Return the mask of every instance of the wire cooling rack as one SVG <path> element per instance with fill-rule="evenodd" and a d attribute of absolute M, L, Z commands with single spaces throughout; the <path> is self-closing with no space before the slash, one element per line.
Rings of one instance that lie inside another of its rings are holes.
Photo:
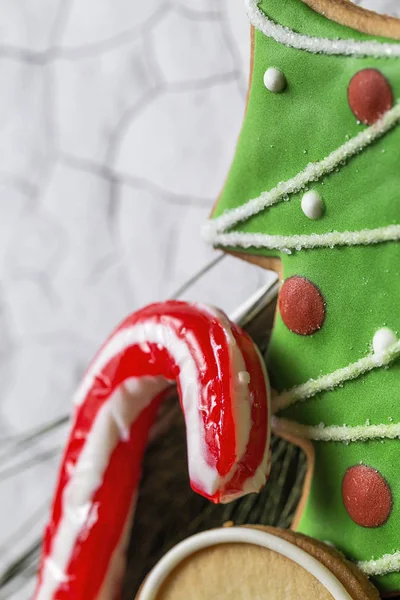
<path fill-rule="evenodd" d="M 123 597 L 131 600 L 147 572 L 167 549 L 189 535 L 231 520 L 237 523 L 261 523 L 288 526 L 298 498 L 304 471 L 304 461 L 299 450 L 278 439 L 272 440 L 273 463 L 270 481 L 262 493 L 224 506 L 215 506 L 191 491 L 187 473 L 184 423 L 177 398 L 173 397 L 163 406 L 146 454 L 138 504 L 128 554 L 128 564 Z M 21 477 L 38 463 L 51 462 L 55 471 L 68 427 L 69 415 L 65 415 L 18 436 L 3 439 L 0 451 L 0 484 L 5 494 L 7 483 L 11 478 Z M 49 509 L 51 490 L 49 496 L 39 508 L 26 515 L 26 519 L 16 525 L 11 535 L 0 542 L 0 554 L 12 545 L 16 549 L 14 558 L 5 565 L 0 576 L 0 598 L 4 600 L 16 597 L 29 599 L 38 563 L 42 535 L 37 530 L 38 523 L 42 526 Z M 249 265 L 249 276 L 246 281 L 252 281 L 252 288 L 240 282 L 234 302 L 229 308 L 230 316 L 248 330 L 258 344 L 262 352 L 266 351 L 274 314 L 277 289 L 277 282 L 273 274 Z M 219 255 L 187 281 L 173 294 L 175 298 L 213 302 L 217 292 L 215 281 L 223 281 L 228 272 L 234 272 L 238 259 L 223 255 Z"/>

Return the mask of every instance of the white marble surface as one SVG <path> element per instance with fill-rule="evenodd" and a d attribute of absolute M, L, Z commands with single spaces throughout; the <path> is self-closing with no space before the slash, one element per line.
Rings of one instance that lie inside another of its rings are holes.
<path fill-rule="evenodd" d="M 351 0 L 356 4 L 360 5 L 364 8 L 380 13 L 396 17 L 400 17 L 400 5 L 398 0 Z"/>
<path fill-rule="evenodd" d="M 42 530 L 66 429 L 21 446 L 19 436 L 70 411 L 70 397 L 89 359 L 113 326 L 130 311 L 146 303 L 167 297 L 215 255 L 201 240 L 199 230 L 219 193 L 232 156 L 243 114 L 247 83 L 249 26 L 240 0 L 2 0 L 0 7 L 0 365 L 0 572 L 35 541 Z M 188 293 L 191 298 L 210 300 L 229 311 L 261 284 L 265 276 L 230 258 Z M 0 599 L 28 600 L 32 587 L 32 567 L 15 588 L 0 592 Z"/>
<path fill-rule="evenodd" d="M 0 357 L 1 397 L 0 406 L 0 572 L 39 536 L 43 526 L 65 432 L 64 428 L 26 446 L 16 445 L 18 436 L 69 412 L 71 395 L 87 363 L 106 335 L 127 313 L 151 301 L 165 298 L 215 255 L 202 241 L 199 231 L 220 190 L 230 162 L 243 115 L 246 90 L 249 27 L 240 1 L 228 10 L 229 0 L 3 0 L 0 5 Z M 234 260 L 222 271 L 212 273 L 191 295 L 199 299 L 209 299 L 229 310 L 261 283 L 261 275 L 243 276 L 245 267 Z M 0 591 L 0 598 L 29 599 L 32 573 L 18 581 L 17 590 Z"/>

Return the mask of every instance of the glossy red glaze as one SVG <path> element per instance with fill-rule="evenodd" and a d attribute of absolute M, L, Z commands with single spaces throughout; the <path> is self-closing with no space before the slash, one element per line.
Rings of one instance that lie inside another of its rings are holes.
<path fill-rule="evenodd" d="M 197 401 L 204 425 L 208 463 L 223 477 L 229 473 L 236 460 L 236 431 L 232 407 L 234 373 L 229 342 L 222 322 L 207 311 L 186 303 L 173 301 L 150 306 L 130 316 L 117 329 L 111 337 L 135 325 L 148 322 L 161 323 L 185 343 L 187 350 L 195 360 L 201 397 Z M 139 485 L 142 459 L 146 445 L 149 431 L 165 392 L 154 398 L 148 407 L 141 411 L 131 427 L 129 440 L 119 442 L 111 454 L 102 483 L 95 492 L 92 501 L 92 512 L 75 543 L 66 572 L 66 583 L 59 586 L 52 600 L 95 600 L 102 584 L 115 548 L 118 544 L 131 507 L 133 494 Z M 134 377 L 161 376 L 180 385 L 179 367 L 170 353 L 162 345 L 147 342 L 128 346 L 111 358 L 97 376 L 82 403 L 76 410 L 73 426 L 64 456 L 53 506 L 51 521 L 46 532 L 38 584 L 39 589 L 46 557 L 51 555 L 53 541 L 63 516 L 64 489 L 73 475 L 75 466 L 83 450 L 88 435 L 101 408 L 126 379 Z M 252 401 L 252 428 L 246 452 L 223 494 L 242 489 L 246 479 L 252 476 L 263 459 L 268 429 L 267 387 L 261 361 L 250 338 L 238 328 L 232 325 L 232 332 L 245 360 L 247 370 L 251 373 L 250 389 Z M 222 495 L 220 490 L 211 500 L 218 502 Z M 96 356 L 93 362 L 106 346 L 108 341 Z M 203 489 L 196 490 L 206 496 Z"/>
<path fill-rule="evenodd" d="M 388 81 L 380 71 L 376 69 L 368 68 L 360 71 L 355 74 L 351 80 L 348 87 L 348 103 L 353 113 L 359 121 L 369 125 L 374 123 L 386 112 L 393 107 L 393 95 L 391 87 Z"/>
<path fill-rule="evenodd" d="M 268 408 L 265 401 L 265 378 L 262 361 L 254 361 L 254 344 L 249 336 L 237 326 L 232 325 L 232 330 L 236 340 L 242 351 L 245 361 L 247 371 L 251 373 L 250 388 L 253 401 L 251 414 L 253 423 L 252 431 L 245 455 L 238 465 L 236 473 L 229 483 L 226 492 L 231 493 L 237 492 L 243 488 L 243 482 L 252 476 L 263 458 L 268 426 Z"/>
<path fill-rule="evenodd" d="M 278 303 L 280 314 L 285 325 L 293 332 L 300 335 L 311 335 L 321 328 L 325 319 L 325 301 L 320 291 L 312 282 L 305 278 L 298 276 L 294 276 L 285 280 L 280 291 Z"/>
<path fill-rule="evenodd" d="M 342 484 L 342 496 L 345 507 L 351 519 L 357 524 L 364 527 L 373 528 L 378 527 L 384 524 L 390 515 L 392 507 L 392 496 L 390 488 L 383 476 L 374 468 L 364 465 L 355 465 L 347 470 L 344 476 Z"/>

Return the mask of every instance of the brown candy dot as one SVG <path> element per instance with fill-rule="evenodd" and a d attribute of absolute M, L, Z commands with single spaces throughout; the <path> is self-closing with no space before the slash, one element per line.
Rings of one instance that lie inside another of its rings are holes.
<path fill-rule="evenodd" d="M 278 304 L 280 313 L 283 321 L 288 328 L 293 332 L 300 335 L 311 335 L 321 328 L 325 319 L 325 301 L 319 289 L 310 281 L 305 278 L 298 276 L 294 276 L 289 278 L 284 282 L 280 291 Z"/>
<path fill-rule="evenodd" d="M 370 125 L 374 123 L 387 111 L 393 106 L 393 94 L 390 84 L 379 70 L 369 68 L 360 71 L 355 74 L 351 80 L 348 87 L 348 102 L 352 111 L 359 121 Z"/>
<path fill-rule="evenodd" d="M 351 519 L 357 524 L 364 527 L 373 528 L 382 525 L 387 521 L 392 509 L 392 496 L 390 488 L 387 482 L 378 471 L 371 467 L 363 465 L 356 465 L 348 469 L 345 473 L 342 484 L 342 496 L 345 507 Z"/>

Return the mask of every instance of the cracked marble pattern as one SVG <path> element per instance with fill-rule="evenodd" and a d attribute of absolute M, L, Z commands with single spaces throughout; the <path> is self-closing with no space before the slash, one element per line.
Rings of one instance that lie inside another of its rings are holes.
<path fill-rule="evenodd" d="M 0 373 L 2 384 L 0 407 L 0 571 L 36 540 L 42 530 L 66 428 L 24 444 L 18 437 L 69 412 L 71 396 L 91 356 L 116 323 L 129 312 L 149 302 L 167 297 L 215 256 L 201 240 L 199 230 L 217 197 L 230 162 L 243 115 L 246 90 L 249 28 L 242 7 L 228 12 L 228 1 L 209 0 L 4 0 L 0 7 L 0 242 Z M 230 310 L 261 284 L 263 276 L 256 272 L 244 276 L 245 267 L 229 259 L 223 276 L 213 274 L 188 294 L 193 298 L 210 300 Z M 31 594 L 33 569 L 29 567 L 24 578 L 5 592 L 4 598 L 27 600 Z"/>
<path fill-rule="evenodd" d="M 0 3 L 0 375 L 2 384 L 0 403 L 0 572 L 36 540 L 42 531 L 66 428 L 25 444 L 19 438 L 44 423 L 63 416 L 70 410 L 70 398 L 90 358 L 113 326 L 129 312 L 143 304 L 167 297 L 215 256 L 201 240 L 199 230 L 217 196 L 230 163 L 243 115 L 248 76 L 249 28 L 241 0 L 5 0 Z M 190 299 L 209 300 L 230 311 L 263 283 L 267 275 L 229 257 L 186 294 Z M 0 594 L 1 600 L 27 600 L 31 594 L 34 569 L 31 565 L 17 585 Z M 385 2 L 385 8 L 396 11 L 396 2 Z M 371 0 L 361 2 L 370 8 Z"/>

